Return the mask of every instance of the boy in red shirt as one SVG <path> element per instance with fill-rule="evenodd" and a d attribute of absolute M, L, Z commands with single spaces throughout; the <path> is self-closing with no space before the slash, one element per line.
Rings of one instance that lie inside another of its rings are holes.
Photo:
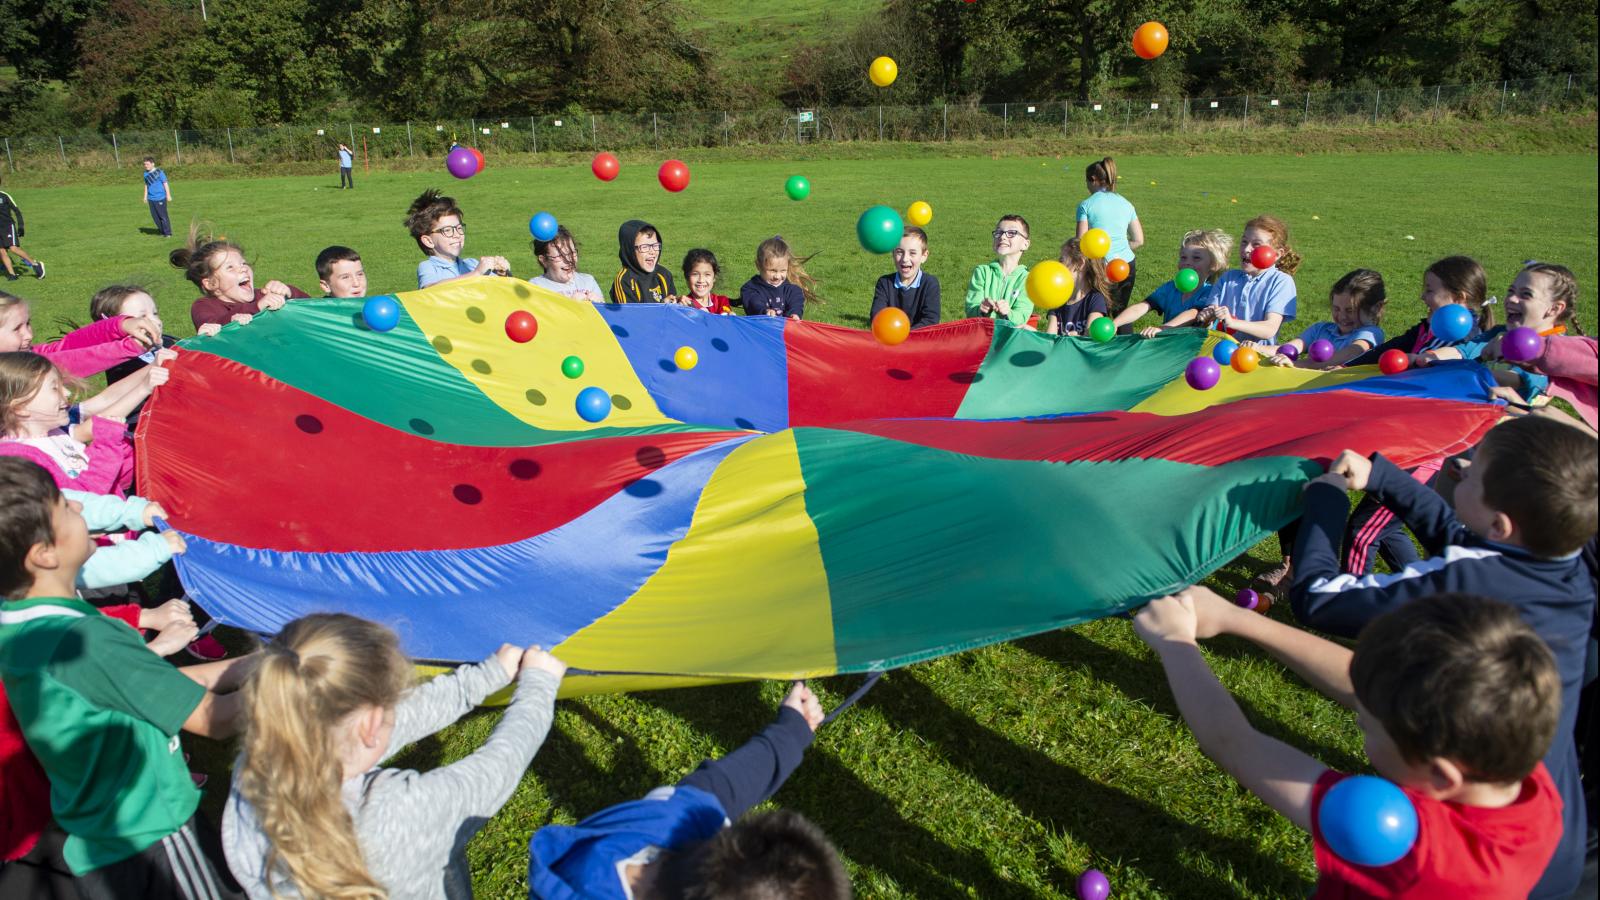
<path fill-rule="evenodd" d="M 1541 876 L 1560 839 L 1562 801 L 1541 759 L 1554 738 L 1560 706 L 1560 677 L 1549 649 L 1509 604 L 1473 595 L 1439 594 L 1405 604 L 1367 624 L 1355 651 L 1237 606 L 1204 588 L 1195 587 L 1151 603 L 1135 617 L 1135 629 L 1160 657 L 1179 708 L 1204 752 L 1251 792 L 1313 836 L 1319 878 L 1314 898 L 1525 898 Z M 1416 809 L 1419 825 L 1417 841 L 1402 859 L 1383 867 L 1357 865 L 1335 855 L 1324 840 L 1319 814 L 1328 789 L 1346 777 L 1298 750 L 1255 730 L 1210 670 L 1195 640 L 1226 633 L 1257 643 L 1319 691 L 1355 710 L 1372 767 L 1403 790 Z"/>

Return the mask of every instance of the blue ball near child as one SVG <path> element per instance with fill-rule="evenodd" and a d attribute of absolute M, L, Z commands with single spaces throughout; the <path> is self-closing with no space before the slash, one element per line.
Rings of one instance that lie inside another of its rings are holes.
<path fill-rule="evenodd" d="M 1435 337 L 1444 341 L 1453 343 L 1465 339 L 1471 332 L 1474 320 L 1473 313 L 1461 304 L 1449 304 L 1434 311 L 1430 318 L 1430 329 Z"/>
<path fill-rule="evenodd" d="M 1418 836 L 1419 822 L 1414 806 L 1404 792 L 1390 781 L 1377 776 L 1359 775 L 1341 780 L 1327 792 L 1317 812 L 1317 819 L 1324 838 L 1330 849 L 1341 858 L 1356 865 L 1385 866 L 1397 861 L 1410 852 Z"/>
<path fill-rule="evenodd" d="M 531 218 L 529 224 L 529 230 L 533 237 L 540 241 L 552 241 L 558 233 L 558 222 L 553 215 L 545 211 L 540 211 Z"/>
<path fill-rule="evenodd" d="M 576 400 L 576 410 L 580 417 L 588 422 L 595 423 L 604 420 L 610 413 L 612 406 L 612 402 L 609 395 L 601 388 L 592 386 L 585 388 L 578 393 Z"/>
<path fill-rule="evenodd" d="M 1212 358 L 1220 365 L 1229 365 L 1233 354 L 1239 347 L 1238 343 L 1232 340 L 1226 339 L 1220 341 L 1214 348 L 1212 354 Z"/>
<path fill-rule="evenodd" d="M 398 304 L 391 298 L 386 296 L 369 298 L 365 303 L 362 310 L 363 318 L 368 327 L 375 331 L 386 332 L 396 327 L 399 321 L 400 311 Z"/>

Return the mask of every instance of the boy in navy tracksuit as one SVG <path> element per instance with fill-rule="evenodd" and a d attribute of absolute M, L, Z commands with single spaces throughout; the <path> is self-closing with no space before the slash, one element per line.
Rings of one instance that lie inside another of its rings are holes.
<path fill-rule="evenodd" d="M 1578 887 L 1583 865 L 1587 826 L 1573 733 L 1597 596 L 1579 552 L 1597 531 L 1597 441 L 1578 429 L 1542 416 L 1528 416 L 1502 423 L 1485 436 L 1456 493 L 1456 510 L 1378 453 L 1368 459 L 1348 449 L 1305 492 L 1306 507 L 1295 551 L 1295 579 L 1290 598 L 1296 617 L 1306 625 L 1341 636 L 1355 637 L 1366 623 L 1399 604 L 1439 593 L 1479 593 L 1510 603 L 1551 648 L 1563 683 L 1557 736 L 1544 760 L 1564 802 L 1562 841 L 1531 898 L 1566 898 Z M 1339 550 L 1349 506 L 1346 490 L 1365 490 L 1399 515 L 1433 556 L 1392 575 L 1357 576 L 1341 573 Z"/>

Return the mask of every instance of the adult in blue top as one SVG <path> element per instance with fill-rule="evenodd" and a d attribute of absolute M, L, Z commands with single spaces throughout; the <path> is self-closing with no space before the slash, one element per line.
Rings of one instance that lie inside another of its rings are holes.
<path fill-rule="evenodd" d="M 1089 229 L 1100 228 L 1110 236 L 1111 248 L 1105 259 L 1120 259 L 1129 263 L 1129 276 L 1121 282 L 1112 285 L 1112 309 L 1119 312 L 1126 307 L 1132 294 L 1136 278 L 1135 251 L 1144 244 L 1144 234 L 1134 206 L 1125 198 L 1115 192 L 1117 177 L 1114 159 L 1108 156 L 1087 166 L 1085 176 L 1090 196 L 1078 204 L 1076 211 L 1077 235 L 1080 239 Z"/>
<path fill-rule="evenodd" d="M 143 161 L 144 200 L 146 201 L 158 233 L 165 238 L 172 235 L 170 220 L 168 213 L 168 203 L 171 198 L 170 185 L 166 173 L 156 165 L 155 158 L 146 156 Z"/>
<path fill-rule="evenodd" d="M 353 154 L 351 148 L 340 141 L 338 145 L 338 154 L 340 173 L 340 190 L 347 188 L 353 189 Z"/>

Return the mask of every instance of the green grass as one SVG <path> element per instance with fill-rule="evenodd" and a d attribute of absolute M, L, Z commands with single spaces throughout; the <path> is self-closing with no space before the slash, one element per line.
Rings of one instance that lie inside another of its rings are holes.
<path fill-rule="evenodd" d="M 730 0 L 684 0 L 682 6 L 692 14 L 684 24 L 700 44 L 715 51 L 719 72 L 729 83 L 754 85 L 766 97 L 784 87 L 784 75 L 794 50 L 804 44 L 819 44 L 851 30 L 865 15 L 877 13 L 882 4 L 877 0 L 792 0 L 779 4 Z"/>
<path fill-rule="evenodd" d="M 819 821 L 845 853 L 861 897 L 1066 897 L 1078 872 L 1091 864 L 1109 872 L 1118 897 L 1302 897 L 1314 876 L 1309 841 L 1207 762 L 1178 718 L 1158 666 L 1120 618 L 973 651 L 892 673 L 856 708 L 826 730 L 778 801 Z M 707 161 L 694 163 L 694 183 L 684 195 L 664 194 L 643 162 L 630 161 L 618 183 L 600 184 L 581 166 L 491 169 L 463 184 L 430 172 L 358 174 L 358 191 L 337 193 L 335 175 L 176 182 L 175 220 L 203 216 L 252 251 L 259 275 L 314 288 L 311 259 L 327 243 L 347 243 L 362 251 L 375 290 L 409 289 L 419 254 L 399 226 L 408 201 L 426 185 L 448 186 L 468 212 L 471 251 L 510 255 L 520 275 L 534 274 L 525 223 L 530 212 L 548 208 L 580 236 L 583 267 L 605 280 L 616 266 L 611 236 L 620 220 L 639 215 L 663 228 L 671 262 L 693 245 L 710 246 L 723 260 L 725 293 L 750 276 L 756 242 L 777 232 L 806 254 L 830 301 L 810 311 L 818 320 L 862 325 L 873 281 L 889 264 L 855 246 L 852 223 L 865 205 L 926 199 L 935 207 L 930 268 L 946 284 L 945 316 L 957 316 L 966 273 L 989 257 L 987 233 L 1000 213 L 1025 214 L 1036 236 L 1028 262 L 1047 258 L 1070 232 L 1086 155 L 945 158 L 901 147 L 907 158 Z M 1223 227 L 1236 235 L 1248 216 L 1269 211 L 1288 219 L 1303 255 L 1299 329 L 1327 315 L 1327 285 L 1356 265 L 1382 270 L 1394 298 L 1386 323 L 1402 329 L 1418 318 L 1421 271 L 1432 259 L 1463 251 L 1483 260 L 1498 294 L 1523 259 L 1536 257 L 1572 265 L 1582 286 L 1581 318 L 1592 329 L 1596 306 L 1596 157 L 1588 154 L 1536 156 L 1434 154 L 1123 157 L 1125 192 L 1138 207 L 1149 237 L 1138 280 L 1144 292 L 1172 274 L 1178 237 L 1190 227 Z M 524 897 L 527 838 L 542 823 L 566 822 L 684 775 L 704 756 L 731 750 L 768 720 L 782 689 L 771 683 L 562 702 L 554 730 L 513 798 L 469 848 L 480 897 Z M 91 291 L 128 277 L 151 284 L 174 333 L 189 334 L 187 307 L 195 293 L 164 260 L 174 242 L 138 233 L 148 223 L 131 174 L 127 183 L 17 190 L 29 222 L 27 246 L 51 265 L 48 279 L 11 284 L 31 300 L 42 341 L 59 319 L 83 319 Z M 1211 661 L 1257 725 L 1339 767 L 1363 766 L 1354 720 L 1248 646 L 1221 640 L 1209 648 Z M 498 718 L 486 710 L 405 751 L 399 764 L 426 768 L 458 759 L 477 746 Z M 1271 539 L 1212 578 L 1229 595 L 1275 557 Z M 225 793 L 227 749 L 194 739 L 199 760 L 217 774 L 207 795 L 214 811 Z M 802 204 L 783 199 L 781 181 L 795 170 L 810 176 L 815 193 Z M 855 687 L 859 678 L 836 678 L 818 683 L 830 706 Z M 1084 559 L 1116 559 L 1085 529 Z M 270 447 L 218 449 L 255 460 Z"/>

